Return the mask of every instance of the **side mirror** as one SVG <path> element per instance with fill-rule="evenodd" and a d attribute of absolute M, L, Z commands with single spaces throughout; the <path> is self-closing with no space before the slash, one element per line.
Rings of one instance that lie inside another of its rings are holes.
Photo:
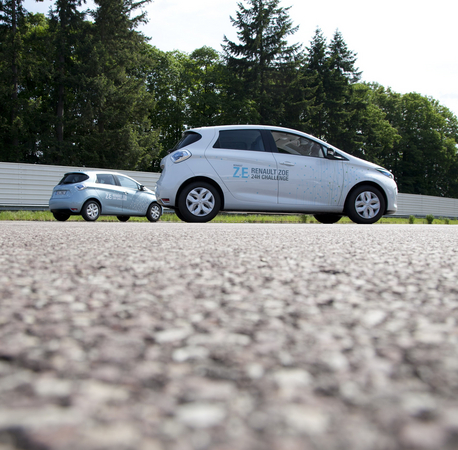
<path fill-rule="evenodd" d="M 144 185 L 140 185 L 139 188 L 139 190 L 144 191 L 145 190 L 145 186 Z"/>
<path fill-rule="evenodd" d="M 333 149 L 331 148 L 329 148 L 327 149 L 326 158 L 332 160 L 344 161 L 348 160 L 346 157 L 337 152 Z"/>

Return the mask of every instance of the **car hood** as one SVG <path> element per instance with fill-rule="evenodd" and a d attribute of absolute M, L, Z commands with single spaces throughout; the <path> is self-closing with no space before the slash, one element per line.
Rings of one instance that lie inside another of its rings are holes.
<path fill-rule="evenodd" d="M 337 148 L 334 148 L 335 151 L 343 156 L 351 163 L 359 166 L 377 170 L 378 169 L 380 169 L 387 170 L 387 169 L 381 166 L 371 162 L 362 159 L 349 154 Z"/>

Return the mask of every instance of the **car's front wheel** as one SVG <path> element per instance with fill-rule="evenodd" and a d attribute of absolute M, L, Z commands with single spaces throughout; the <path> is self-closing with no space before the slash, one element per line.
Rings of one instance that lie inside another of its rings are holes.
<path fill-rule="evenodd" d="M 117 219 L 122 222 L 127 222 L 130 218 L 130 216 L 117 216 Z"/>
<path fill-rule="evenodd" d="M 98 202 L 94 200 L 88 200 L 83 206 L 81 213 L 84 220 L 89 221 L 95 221 L 99 218 L 100 214 L 100 206 Z"/>
<path fill-rule="evenodd" d="M 63 222 L 69 219 L 70 215 L 71 214 L 59 213 L 53 213 L 54 218 L 58 221 L 62 221 Z"/>
<path fill-rule="evenodd" d="M 342 215 L 338 214 L 328 213 L 324 213 L 322 214 L 315 214 L 314 217 L 318 222 L 325 224 L 333 224 L 337 222 L 341 219 Z"/>
<path fill-rule="evenodd" d="M 183 221 L 190 222 L 207 222 L 212 220 L 219 212 L 221 205 L 221 199 L 219 194 L 213 186 L 205 182 L 194 182 L 185 187 L 180 194 L 178 201 L 178 209 Z"/>
<path fill-rule="evenodd" d="M 151 222 L 155 222 L 159 220 L 162 215 L 162 207 L 158 204 L 159 203 L 153 202 L 148 208 L 146 216 L 149 221 Z"/>
<path fill-rule="evenodd" d="M 362 185 L 356 189 L 349 195 L 347 203 L 347 214 L 352 221 L 359 224 L 371 224 L 376 222 L 381 218 L 385 211 L 385 200 L 380 190 L 373 186 L 367 185 Z"/>

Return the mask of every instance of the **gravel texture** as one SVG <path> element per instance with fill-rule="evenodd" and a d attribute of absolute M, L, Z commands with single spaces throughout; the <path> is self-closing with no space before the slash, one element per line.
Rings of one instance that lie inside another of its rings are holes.
<path fill-rule="evenodd" d="M 448 450 L 458 449 L 458 227 L 423 225 L 319 225 L 140 223 L 0 222 L 0 450 L 395 450 L 399 449 Z"/>

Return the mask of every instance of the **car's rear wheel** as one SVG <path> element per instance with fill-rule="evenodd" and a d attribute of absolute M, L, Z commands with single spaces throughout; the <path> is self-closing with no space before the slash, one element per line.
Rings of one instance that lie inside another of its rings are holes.
<path fill-rule="evenodd" d="M 194 182 L 185 187 L 180 194 L 178 201 L 178 208 L 183 220 L 187 222 L 207 222 L 212 220 L 219 212 L 221 205 L 221 199 L 217 190 L 211 185 L 205 182 Z"/>
<path fill-rule="evenodd" d="M 95 221 L 99 218 L 100 214 L 100 206 L 98 202 L 94 200 L 88 200 L 83 206 L 81 213 L 84 220 L 89 221 Z"/>
<path fill-rule="evenodd" d="M 350 219 L 354 222 L 360 224 L 371 224 L 376 222 L 381 218 L 385 211 L 385 200 L 380 190 L 373 186 L 367 185 L 362 185 L 356 189 L 349 195 L 347 203 L 347 212 Z"/>
<path fill-rule="evenodd" d="M 315 214 L 314 217 L 318 222 L 325 224 L 333 224 L 337 222 L 341 219 L 342 215 L 338 214 L 328 213 L 324 213 L 322 214 Z"/>
<path fill-rule="evenodd" d="M 122 222 L 127 222 L 130 218 L 130 216 L 117 216 L 117 219 Z"/>
<path fill-rule="evenodd" d="M 53 213 L 54 218 L 58 221 L 62 221 L 63 222 L 69 219 L 70 215 L 71 214 L 59 213 Z"/>
<path fill-rule="evenodd" d="M 178 208 L 176 208 L 174 212 L 175 212 L 175 213 L 179 220 L 180 219 L 181 221 L 185 221 L 184 217 L 183 217 Z"/>
<path fill-rule="evenodd" d="M 146 216 L 149 221 L 151 222 L 155 222 L 159 220 L 162 215 L 162 207 L 158 204 L 159 203 L 153 202 L 148 208 Z"/>

